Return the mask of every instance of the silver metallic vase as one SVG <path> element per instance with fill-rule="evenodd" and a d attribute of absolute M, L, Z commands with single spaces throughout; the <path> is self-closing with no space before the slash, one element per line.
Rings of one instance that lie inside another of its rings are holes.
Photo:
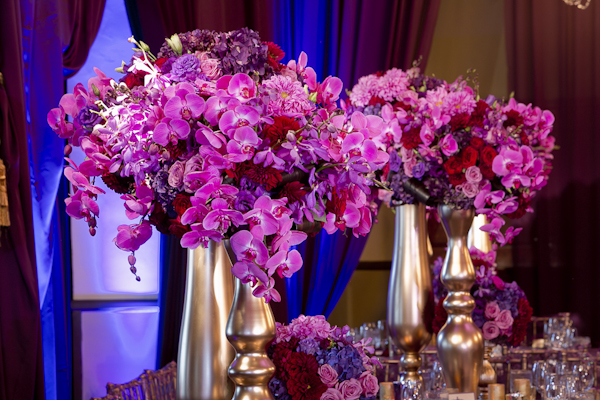
<path fill-rule="evenodd" d="M 427 246 L 427 225 L 425 215 L 425 206 L 419 203 L 403 205 L 395 208 L 395 229 L 394 250 L 388 291 L 387 320 L 391 337 L 397 347 L 403 350 L 401 364 L 405 371 L 400 378 L 401 382 L 414 381 L 422 381 L 422 377 L 418 373 L 421 363 L 421 358 L 419 354 L 430 341 L 432 336 L 425 324 L 424 313 L 428 310 L 433 310 L 432 282 L 430 273 Z"/>
<path fill-rule="evenodd" d="M 187 273 L 184 305 L 177 361 L 177 399 L 182 400 L 202 399 L 227 400 L 232 398 L 234 385 L 228 377 L 227 370 L 235 355 L 234 349 L 229 343 L 225 334 L 227 322 L 233 299 L 233 277 L 231 273 L 231 263 L 223 244 L 210 241 L 207 248 L 200 247 L 188 251 Z"/>
<path fill-rule="evenodd" d="M 449 292 L 443 304 L 448 314 L 448 319 L 438 334 L 437 339 L 437 350 L 447 387 L 456 388 L 461 392 L 470 392 L 477 393 L 479 378 L 483 361 L 484 343 L 481 330 L 473 323 L 471 313 L 475 306 L 475 302 L 469 291 L 475 281 L 475 272 L 467 246 L 467 235 L 473 219 L 474 213 L 473 209 L 459 211 L 443 205 L 438 207 L 438 212 L 448 239 L 448 246 L 441 274 L 441 281 Z"/>
<path fill-rule="evenodd" d="M 252 293 L 252 287 L 248 284 L 242 284 L 239 279 L 235 278 L 234 298 L 226 328 L 226 336 L 236 352 L 235 358 L 228 371 L 230 377 L 235 384 L 234 400 L 257 400 L 274 399 L 268 387 L 268 383 L 275 372 L 275 366 L 266 353 L 267 347 L 274 338 L 276 333 L 275 321 L 274 316 L 269 304 L 265 303 L 264 299 L 255 297 Z M 226 242 L 227 249 L 232 261 L 235 262 L 235 257 L 227 240 Z"/>

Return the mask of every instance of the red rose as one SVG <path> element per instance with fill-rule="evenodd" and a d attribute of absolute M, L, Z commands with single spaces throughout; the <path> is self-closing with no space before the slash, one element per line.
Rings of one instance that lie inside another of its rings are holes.
<path fill-rule="evenodd" d="M 451 130 L 455 131 L 466 128 L 469 124 L 470 119 L 470 115 L 466 113 L 462 113 L 456 115 L 451 118 L 450 122 Z"/>
<path fill-rule="evenodd" d="M 466 180 L 465 174 L 464 173 L 460 173 L 458 174 L 453 174 L 449 175 L 449 181 L 451 185 L 456 186 L 457 186 L 465 182 Z"/>
<path fill-rule="evenodd" d="M 176 218 L 178 219 L 169 219 L 170 224 L 168 228 L 169 233 L 181 239 L 184 234 L 192 230 L 191 229 L 190 227 L 186 225 L 182 225 L 180 221 L 180 217 Z"/>
<path fill-rule="evenodd" d="M 503 126 L 506 127 L 515 126 L 519 126 L 523 124 L 523 116 L 516 111 L 514 110 L 510 110 L 509 112 L 504 115 L 508 118 L 504 121 Z"/>
<path fill-rule="evenodd" d="M 471 166 L 477 165 L 476 164 L 479 155 L 479 153 L 474 147 L 470 146 L 468 146 L 463 150 L 461 154 L 462 160 L 462 165 L 465 170 Z"/>
<path fill-rule="evenodd" d="M 453 174 L 462 173 L 462 162 L 460 158 L 456 156 L 451 156 L 443 165 L 444 170 L 449 174 L 451 175 Z"/>
<path fill-rule="evenodd" d="M 129 89 L 131 89 L 137 86 L 143 86 L 144 82 L 144 77 L 147 73 L 143 71 L 139 71 L 138 73 L 134 74 L 135 73 L 130 73 L 120 80 L 120 81 L 125 83 Z"/>
<path fill-rule="evenodd" d="M 406 111 L 409 111 L 411 108 L 412 107 L 408 104 L 401 101 L 398 101 L 394 103 L 393 106 L 394 111 L 398 111 L 396 110 L 402 109 Z"/>
<path fill-rule="evenodd" d="M 526 336 L 527 330 L 527 326 L 532 316 L 533 311 L 528 302 L 526 298 L 520 298 L 518 301 L 518 316 L 514 320 L 511 337 L 509 339 L 509 343 L 513 346 L 517 346 L 522 343 Z"/>
<path fill-rule="evenodd" d="M 178 194 L 177 194 L 172 204 L 175 211 L 180 218 L 186 210 L 192 206 L 190 199 L 190 196 L 185 194 L 180 193 Z"/>
<path fill-rule="evenodd" d="M 401 139 L 402 145 L 408 150 L 410 150 L 418 147 L 418 145 L 422 143 L 420 136 L 420 127 L 415 127 L 406 132 L 404 132 Z"/>
<path fill-rule="evenodd" d="M 479 167 L 483 177 L 486 179 L 490 180 L 494 178 L 495 176 L 495 174 L 489 165 L 481 164 Z"/>
<path fill-rule="evenodd" d="M 160 67 L 158 68 L 162 68 L 163 64 L 169 59 L 165 57 L 162 57 L 155 60 L 154 65 Z"/>
<path fill-rule="evenodd" d="M 478 150 L 481 150 L 485 145 L 485 144 L 484 140 L 478 137 L 474 137 L 470 140 L 469 144 L 473 147 Z"/>
<path fill-rule="evenodd" d="M 470 125 L 479 127 L 483 128 L 484 123 L 484 118 L 486 114 L 488 109 L 490 108 L 488 104 L 482 100 L 478 100 L 475 111 L 471 114 L 471 118 Z"/>
<path fill-rule="evenodd" d="M 481 159 L 482 163 L 486 165 L 491 166 L 494 158 L 498 155 L 498 153 L 494 148 L 490 146 L 485 146 L 481 151 Z"/>

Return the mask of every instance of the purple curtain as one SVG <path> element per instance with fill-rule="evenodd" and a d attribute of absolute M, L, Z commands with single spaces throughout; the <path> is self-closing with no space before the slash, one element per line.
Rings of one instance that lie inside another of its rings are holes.
<path fill-rule="evenodd" d="M 0 228 L 0 255 L 2 275 L 0 282 L 0 399 L 44 399 L 44 391 L 41 328 L 31 205 L 27 128 L 25 115 L 24 71 L 20 1 L 8 0 L 3 3 L 0 15 L 0 35 L 2 42 L 0 57 L 0 70 L 4 78 L 4 87 L 0 87 L 0 155 L 7 168 L 7 182 L 11 228 Z"/>
<path fill-rule="evenodd" d="M 600 126 L 600 79 L 598 73 L 600 61 L 600 3 L 593 1 L 587 10 L 580 10 L 561 1 L 548 2 L 543 0 L 524 1 L 505 0 L 505 23 L 509 76 L 509 92 L 514 90 L 516 99 L 553 111 L 556 119 L 554 133 L 558 146 L 548 186 L 539 193 L 534 204 L 535 213 L 522 222 L 525 229 L 514 243 L 515 276 L 528 295 L 537 315 L 547 315 L 563 311 L 571 311 L 579 323 L 579 335 L 592 336 L 592 345 L 597 346 L 600 342 L 600 324 L 593 305 L 600 302 L 598 260 L 600 213 L 597 208 L 600 197 L 600 163 L 598 163 Z"/>
<path fill-rule="evenodd" d="M 2 98 L 2 149 L 0 155 L 7 165 L 10 216 L 12 225 L 6 234 L 1 235 L 0 257 L 4 273 L 0 285 L 0 339 L 2 343 L 0 354 L 0 399 L 66 398 L 70 396 L 70 373 L 64 373 L 70 366 L 67 337 L 68 302 L 61 297 L 66 285 L 58 280 L 62 273 L 53 273 L 53 269 L 61 269 L 59 222 L 56 203 L 63 165 L 63 141 L 57 137 L 46 123 L 46 113 L 57 105 L 64 91 L 64 73 L 73 72 L 83 64 L 100 24 L 104 1 L 64 0 L 45 1 L 25 0 L 11 0 L 4 3 L 0 22 L 3 43 L 0 53 L 0 71 L 4 74 L 6 91 Z M 61 296 L 59 320 L 55 314 L 54 292 Z M 67 382 L 57 383 L 57 375 Z"/>

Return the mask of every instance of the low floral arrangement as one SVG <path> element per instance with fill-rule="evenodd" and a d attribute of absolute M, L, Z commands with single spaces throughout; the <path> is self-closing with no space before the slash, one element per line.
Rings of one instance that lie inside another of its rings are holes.
<path fill-rule="evenodd" d="M 507 344 L 513 346 L 519 346 L 525 338 L 527 326 L 532 316 L 532 310 L 524 292 L 516 282 L 507 283 L 498 277 L 495 264 L 496 254 L 495 250 L 485 253 L 473 247 L 470 250 L 476 273 L 476 280 L 470 292 L 475 300 L 475 308 L 472 313 L 473 322 L 482 330 L 484 339 L 495 344 Z M 441 256 L 433 263 L 433 287 L 436 304 L 433 326 L 433 330 L 437 334 L 445 323 L 448 315 L 443 307 L 443 301 L 448 293 L 440 279 L 443 262 Z"/>
<path fill-rule="evenodd" d="M 360 78 L 349 96 L 348 112 L 358 111 L 370 115 L 380 115 L 385 120 L 384 134 L 376 144 L 391 155 L 383 177 L 391 190 L 382 192 L 383 199 L 390 205 L 411 204 L 415 199 L 406 186 L 416 182 L 424 187 L 436 201 L 458 209 L 475 208 L 477 213 L 488 215 L 489 224 L 482 227 L 500 246 L 510 242 L 521 229 L 510 227 L 503 232 L 504 217 L 519 218 L 526 212 L 532 212 L 530 204 L 537 191 L 546 185 L 551 168 L 552 153 L 555 140 L 551 134 L 555 116 L 549 111 L 519 103 L 512 97 L 507 103 L 490 95 L 483 101 L 461 76 L 453 83 L 422 75 L 416 66 L 406 71 L 394 68 L 384 73 L 373 74 Z"/>
<path fill-rule="evenodd" d="M 64 95 L 58 107 L 48 113 L 48 123 L 58 135 L 68 141 L 65 152 L 68 156 L 73 146 L 81 147 L 87 158 L 78 166 L 70 159 L 64 173 L 72 185 L 73 193 L 66 201 L 70 217 L 87 220 L 91 235 L 95 234 L 99 208 L 95 200 L 104 190 L 95 185 L 95 178 L 100 177 L 108 188 L 122 195 L 126 215 L 136 223 L 119 226 L 115 244 L 128 253 L 132 271 L 138 280 L 134 252 L 151 237 L 153 224 L 160 232 L 179 236 L 183 247 L 191 248 L 228 238 L 238 260 L 231 272 L 245 283 L 253 283 L 255 296 L 279 302 L 280 296 L 274 288 L 273 274 L 288 278 L 303 265 L 299 252 L 289 248 L 304 241 L 308 235 L 298 228 L 305 224 L 326 228 L 329 233 L 350 228 L 356 236 L 369 233 L 375 208 L 371 192 L 373 174 L 388 161 L 388 155 L 374 145 L 384 121 L 355 112 L 350 121 L 336 105 L 342 86 L 340 78 L 328 77 L 320 83 L 304 52 L 286 65 L 279 63 L 285 54 L 274 43 L 262 43 L 257 32 L 245 28 L 225 33 L 199 30 L 171 36 L 155 58 L 144 43 L 129 39 L 138 46 L 130 62 L 117 70 L 126 74 L 117 82 L 98 70 L 86 88 L 78 83 L 73 93 Z"/>
<path fill-rule="evenodd" d="M 277 332 L 275 340 L 268 349 L 268 354 L 276 366 L 276 373 L 268 385 L 275 399 L 310 400 L 359 400 L 375 399 L 379 389 L 378 381 L 375 375 L 375 366 L 380 364 L 376 357 L 368 356 L 374 353 L 374 349 L 368 346 L 371 338 L 354 343 L 348 335 L 349 327 L 341 328 L 329 325 L 324 316 L 307 316 L 301 315 L 288 325 L 277 324 Z"/>

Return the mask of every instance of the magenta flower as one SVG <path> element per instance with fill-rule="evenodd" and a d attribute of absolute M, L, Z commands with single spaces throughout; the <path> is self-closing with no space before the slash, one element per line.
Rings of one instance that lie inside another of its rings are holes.
<path fill-rule="evenodd" d="M 99 215 L 99 208 L 96 202 L 84 191 L 79 190 L 65 200 L 66 208 L 66 213 L 71 217 L 77 219 L 84 219 L 87 221 Z"/>
<path fill-rule="evenodd" d="M 441 140 L 439 144 L 441 152 L 446 156 L 450 156 L 454 154 L 458 151 L 458 147 L 457 143 L 453 137 L 452 134 L 446 134 Z"/>
<path fill-rule="evenodd" d="M 255 81 L 249 76 L 245 74 L 239 73 L 232 77 L 228 84 L 227 91 L 228 93 L 240 101 L 240 102 L 245 103 L 251 100 L 256 97 L 257 93 L 257 87 Z"/>
<path fill-rule="evenodd" d="M 125 200 L 125 204 L 126 214 L 129 219 L 133 219 L 140 216 L 144 215 L 151 211 L 151 207 L 153 199 L 153 193 L 152 189 L 145 185 L 141 185 L 136 188 L 136 195 L 126 194 L 120 197 Z"/>
<path fill-rule="evenodd" d="M 330 388 L 334 387 L 338 381 L 338 373 L 333 367 L 328 364 L 324 364 L 319 367 L 318 372 L 320 378 L 323 383 Z"/>
<path fill-rule="evenodd" d="M 223 93 L 217 93 L 217 95 L 209 98 L 206 102 L 205 107 L 204 116 L 207 120 L 212 126 L 218 126 L 220 118 L 226 111 L 234 109 L 242 103 L 238 99 L 231 97 L 227 95 Z"/>
<path fill-rule="evenodd" d="M 232 224 L 235 226 L 239 226 L 243 221 L 243 215 L 239 211 L 230 209 L 226 200 L 218 198 L 211 202 L 212 211 L 207 214 L 203 221 L 204 228 L 210 230 L 215 230 L 221 232 L 226 232 Z"/>
<path fill-rule="evenodd" d="M 191 130 L 189 124 L 185 120 L 165 118 L 154 130 L 153 140 L 158 144 L 165 146 L 169 143 L 176 144 L 179 140 L 187 138 Z"/>
<path fill-rule="evenodd" d="M 143 220 L 140 224 L 126 225 L 122 225 L 118 226 L 118 234 L 114 240 L 116 244 L 121 250 L 130 251 L 135 251 L 139 249 L 139 247 L 149 240 L 152 234 L 152 228 L 150 224 L 147 220 Z"/>
<path fill-rule="evenodd" d="M 431 128 L 426 124 L 423 124 L 421 127 L 420 134 L 420 138 L 423 143 L 424 146 L 429 146 L 433 141 L 435 137 L 433 132 Z"/>
<path fill-rule="evenodd" d="M 486 321 L 483 325 L 482 329 L 483 337 L 486 340 L 492 340 L 496 338 L 500 335 L 500 330 L 496 323 L 492 321 Z"/>
<path fill-rule="evenodd" d="M 269 278 L 267 275 L 259 266 L 252 262 L 242 261 L 235 263 L 232 268 L 231 271 L 233 275 L 240 279 L 242 283 L 246 284 L 251 283 L 253 286 L 260 282 L 267 282 Z"/>
<path fill-rule="evenodd" d="M 289 251 L 290 247 L 301 243 L 305 241 L 308 235 L 304 232 L 291 230 L 293 224 L 293 220 L 287 219 L 286 221 L 280 224 L 280 228 L 272 244 L 272 248 L 274 252 L 280 250 Z"/>
<path fill-rule="evenodd" d="M 184 234 L 181 240 L 181 245 L 186 248 L 194 249 L 201 245 L 207 247 L 210 240 L 218 242 L 222 240 L 223 236 L 222 234 L 213 230 L 209 230 L 203 229 L 201 224 L 195 224 L 191 226 L 191 231 Z M 183 217 L 182 222 L 183 224 Z"/>
<path fill-rule="evenodd" d="M 221 117 L 218 124 L 221 131 L 229 136 L 238 128 L 246 126 L 249 127 L 253 127 L 260 121 L 260 114 L 255 108 L 248 106 L 237 106 L 235 109 L 226 111 Z"/>
<path fill-rule="evenodd" d="M 274 287 L 275 282 L 273 278 L 269 277 L 266 285 L 264 281 L 253 290 L 253 295 L 256 297 L 262 297 L 266 303 L 270 302 L 272 300 L 276 302 L 281 302 L 281 296 L 278 291 Z"/>
<path fill-rule="evenodd" d="M 178 90 L 175 96 L 169 99 L 165 105 L 164 110 L 165 116 L 175 119 L 189 120 L 192 118 L 196 119 L 200 117 L 205 108 L 205 100 L 193 92 L 190 93 L 183 90 Z M 184 86 L 187 83 L 182 83 L 176 87 Z"/>
<path fill-rule="evenodd" d="M 325 105 L 333 105 L 339 98 L 339 96 L 343 88 L 343 82 L 338 78 L 329 76 L 319 85 L 317 93 L 317 102 L 321 103 Z M 326 107 L 326 109 L 335 109 L 335 107 Z"/>
<path fill-rule="evenodd" d="M 250 159 L 254 156 L 255 149 L 262 141 L 252 128 L 245 126 L 235 130 L 232 140 L 227 143 L 227 151 L 228 153 L 227 158 L 232 162 L 242 162 Z"/>
<path fill-rule="evenodd" d="M 60 108 L 55 108 L 49 111 L 47 115 L 47 121 L 50 126 L 55 133 L 62 139 L 67 139 L 73 136 L 74 129 L 72 123 L 66 123 L 66 115 L 62 107 L 58 107 Z"/>
<path fill-rule="evenodd" d="M 305 115 L 315 109 L 315 105 L 309 100 L 308 95 L 304 90 L 301 83 L 293 78 L 279 75 L 276 75 L 264 82 L 264 86 L 267 90 L 270 97 L 270 101 L 268 105 L 268 113 L 277 116 L 300 117 Z"/>
<path fill-rule="evenodd" d="M 301 255 L 297 250 L 293 250 L 288 253 L 286 250 L 280 250 L 268 260 L 265 266 L 270 277 L 276 271 L 280 277 L 290 277 L 301 268 L 303 263 Z"/>
<path fill-rule="evenodd" d="M 496 301 L 491 301 L 486 304 L 484 314 L 486 319 L 492 319 L 496 318 L 499 314 L 500 313 L 500 309 Z"/>
<path fill-rule="evenodd" d="M 265 265 L 269 258 L 269 253 L 266 247 L 256 229 L 253 229 L 254 234 L 249 231 L 239 231 L 232 236 L 230 240 L 232 248 L 238 259 L 238 261 L 244 261 L 252 263 L 256 262 L 259 265 Z"/>
<path fill-rule="evenodd" d="M 503 148 L 497 156 L 493 160 L 492 164 L 492 168 L 493 172 L 500 176 L 504 176 L 509 174 L 513 169 L 522 167 L 523 161 L 523 156 L 521 152 L 513 150 L 507 148 Z"/>
<path fill-rule="evenodd" d="M 215 198 L 219 198 L 235 196 L 239 191 L 236 187 L 222 183 L 223 179 L 220 177 L 214 177 L 201 187 L 197 190 L 194 196 L 202 204 L 206 204 L 206 203 L 210 197 Z"/>
<path fill-rule="evenodd" d="M 511 311 L 507 309 L 501 311 L 495 319 L 495 321 L 494 321 L 500 330 L 508 330 L 512 325 L 514 320 L 513 319 L 511 313 Z"/>

